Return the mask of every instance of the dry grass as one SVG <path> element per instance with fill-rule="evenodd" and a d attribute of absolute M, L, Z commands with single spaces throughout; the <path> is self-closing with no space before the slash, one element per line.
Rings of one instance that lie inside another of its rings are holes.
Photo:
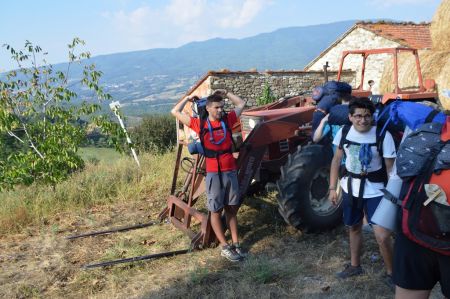
<path fill-rule="evenodd" d="M 95 206 L 108 205 L 114 202 L 126 202 L 150 198 L 154 198 L 155 202 L 162 202 L 164 198 L 169 192 L 171 181 L 162 179 L 171 177 L 174 158 L 174 152 L 163 155 L 144 155 L 140 157 L 142 166 L 140 171 L 133 160 L 127 157 L 120 158 L 113 163 L 109 162 L 103 162 L 92 164 L 88 163 L 84 171 L 74 174 L 71 179 L 58 185 L 54 188 L 45 186 L 34 185 L 29 187 L 19 187 L 13 191 L 0 193 L 0 233 L 4 234 L 21 231 L 31 225 L 38 226 L 53 222 L 58 213 L 66 211 L 76 211 Z"/>
<path fill-rule="evenodd" d="M 245 262 L 234 264 L 220 258 L 217 247 L 169 258 L 91 270 L 82 270 L 80 266 L 98 261 L 186 248 L 190 240 L 168 223 L 129 232 L 69 241 L 63 238 L 69 234 L 139 222 L 144 222 L 154 218 L 161 208 L 152 205 L 150 199 L 91 208 L 77 213 L 60 213 L 57 221 L 40 228 L 30 228 L 24 233 L 0 237 L 0 278 L 1 284 L 0 297 L 5 298 L 228 298 L 296 298 L 302 297 L 323 298 L 391 298 L 392 294 L 379 278 L 384 271 L 373 235 L 365 235 L 365 249 L 362 259 L 366 274 L 360 277 L 346 281 L 339 281 L 334 276 L 348 259 L 348 238 L 344 227 L 320 234 L 305 234 L 285 225 L 277 211 L 275 194 L 267 194 L 247 199 L 240 212 L 240 227 L 244 244 L 252 253 Z M 433 298 L 439 298 L 437 290 Z"/>
<path fill-rule="evenodd" d="M 277 212 L 276 193 L 265 194 L 247 198 L 239 214 L 240 230 L 244 246 L 250 250 L 250 256 L 244 263 L 231 263 L 221 258 L 217 248 L 210 248 L 174 257 L 104 268 L 82 270 L 81 266 L 99 261 L 187 248 L 191 241 L 172 225 L 164 223 L 133 231 L 70 241 L 64 238 L 68 235 L 137 223 L 143 223 L 155 218 L 165 205 L 171 170 L 165 157 L 146 158 L 144 163 L 146 172 L 135 181 L 135 175 L 119 175 L 131 178 L 133 192 L 122 189 L 114 191 L 113 200 L 82 201 L 82 205 L 62 205 L 62 210 L 53 209 L 46 216 L 47 221 L 33 225 L 35 220 L 23 220 L 23 227 L 18 231 L 0 235 L 0 298 L 214 298 L 298 298 L 302 297 L 323 298 L 392 298 L 392 293 L 379 279 L 384 270 L 373 235 L 365 235 L 365 248 L 362 259 L 367 274 L 347 281 L 339 281 L 334 276 L 349 259 L 347 232 L 343 227 L 319 234 L 305 234 L 286 225 Z M 33 209 L 24 209 L 17 209 L 15 220 L 34 216 Z M 77 183 L 86 182 L 87 178 L 73 177 Z M 94 172 L 99 173 L 107 170 L 98 165 Z M 432 298 L 439 298 L 440 291 L 436 290 Z M 110 169 L 117 169 L 115 164 Z"/>
<path fill-rule="evenodd" d="M 450 0 L 442 0 L 442 1 L 433 17 L 430 30 L 431 30 L 431 34 L 433 47 L 433 50 L 442 51 L 448 51 L 450 48 Z"/>

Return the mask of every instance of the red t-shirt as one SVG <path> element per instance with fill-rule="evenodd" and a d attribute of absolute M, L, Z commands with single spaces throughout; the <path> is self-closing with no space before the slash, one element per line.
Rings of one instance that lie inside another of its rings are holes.
<path fill-rule="evenodd" d="M 230 137 L 232 137 L 232 132 L 228 132 L 225 140 L 221 144 L 217 145 L 210 142 L 210 134 L 208 128 L 206 120 L 204 126 L 206 128 L 206 132 L 203 138 L 204 145 L 210 150 L 219 151 L 223 151 L 228 149 L 232 147 L 232 141 Z M 221 172 L 235 170 L 237 170 L 236 160 L 231 153 L 225 153 L 219 156 L 220 168 Z M 212 131 L 213 133 L 213 138 L 215 142 L 219 141 L 224 137 L 224 132 L 220 121 L 210 121 L 212 128 L 221 128 Z M 210 158 L 206 157 L 206 172 L 218 172 L 218 166 L 216 158 Z M 200 119 L 198 118 L 191 117 L 190 124 L 190 128 L 195 131 L 199 135 L 200 133 Z M 237 121 L 237 117 L 235 111 L 231 111 L 227 116 L 228 128 L 232 128 Z"/>

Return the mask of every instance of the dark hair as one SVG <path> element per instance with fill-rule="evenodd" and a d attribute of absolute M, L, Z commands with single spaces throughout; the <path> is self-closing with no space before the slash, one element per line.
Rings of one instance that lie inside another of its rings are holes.
<path fill-rule="evenodd" d="M 340 100 L 341 104 L 343 102 L 351 102 L 355 97 L 350 94 L 346 93 L 345 93 L 341 95 Z"/>
<path fill-rule="evenodd" d="M 220 94 L 214 93 L 210 95 L 207 98 L 207 105 L 212 104 L 214 102 L 220 102 L 224 100 L 222 96 Z"/>
<path fill-rule="evenodd" d="M 349 112 L 352 116 L 354 114 L 356 109 L 358 108 L 362 109 L 366 109 L 369 110 L 372 115 L 373 115 L 375 111 L 375 107 L 373 103 L 371 102 L 369 98 L 365 97 L 356 97 L 354 98 L 353 98 L 349 105 Z"/>

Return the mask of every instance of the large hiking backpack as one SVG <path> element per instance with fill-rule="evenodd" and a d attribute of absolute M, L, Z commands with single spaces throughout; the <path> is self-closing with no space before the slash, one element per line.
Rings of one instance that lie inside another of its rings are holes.
<path fill-rule="evenodd" d="M 444 141 L 440 140 L 442 125 L 438 123 L 426 123 L 413 133 L 408 136 L 400 147 L 397 162 L 398 175 L 405 180 L 400 198 L 403 198 L 401 212 L 401 230 L 406 237 L 422 246 L 445 255 L 450 255 L 450 203 L 449 199 L 450 191 L 450 140 Z M 447 201 L 435 200 L 441 193 L 446 194 Z M 437 191 L 431 192 L 434 183 L 440 187 Z M 433 145 L 426 141 L 433 140 Z"/>
<path fill-rule="evenodd" d="M 325 93 L 330 95 L 332 94 L 336 94 L 336 93 L 340 95 L 345 94 L 351 94 L 352 90 L 352 89 L 351 85 L 345 82 L 339 81 L 328 81 L 328 82 L 323 85 L 323 86 Z"/>
<path fill-rule="evenodd" d="M 331 108 L 337 104 L 338 104 L 340 96 L 346 95 L 350 95 L 352 91 L 352 87 L 348 83 L 344 82 L 334 81 L 329 81 L 321 87 L 315 88 L 313 91 L 313 98 L 317 104 L 316 109 L 313 114 L 312 127 L 312 136 L 318 126 L 323 117 L 328 114 Z"/>

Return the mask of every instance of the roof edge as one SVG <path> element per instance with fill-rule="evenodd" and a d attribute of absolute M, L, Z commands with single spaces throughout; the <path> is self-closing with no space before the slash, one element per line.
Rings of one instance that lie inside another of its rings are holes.
<path fill-rule="evenodd" d="M 358 22 L 357 21 L 352 27 L 339 37 L 329 46 L 324 50 L 315 58 L 303 68 L 306 72 L 308 70 L 306 69 L 310 67 L 315 63 L 327 53 L 335 46 L 346 37 L 359 26 L 357 26 Z"/>

